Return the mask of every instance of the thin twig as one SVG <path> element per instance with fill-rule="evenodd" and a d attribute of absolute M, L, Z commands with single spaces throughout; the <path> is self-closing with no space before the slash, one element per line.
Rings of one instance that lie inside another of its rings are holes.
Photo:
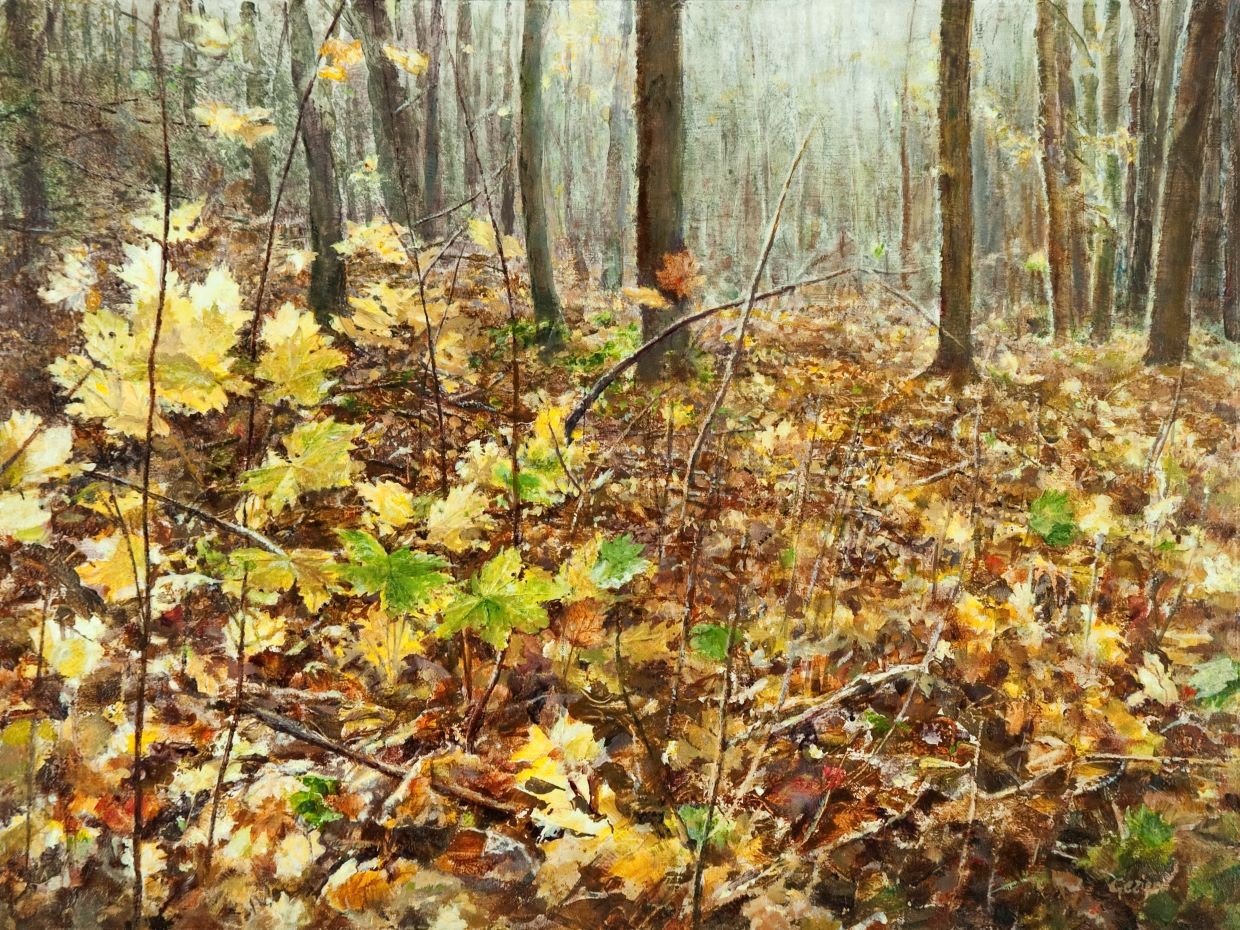
<path fill-rule="evenodd" d="M 648 340 L 598 378 L 573 409 L 565 422 L 565 432 L 571 439 L 581 421 L 605 390 L 645 355 L 665 340 L 686 327 L 724 311 L 738 308 L 746 304 L 749 299 L 739 299 L 704 309 L 680 318 Z M 752 298 L 754 302 L 764 301 L 790 293 L 799 289 L 831 281 L 852 272 L 853 268 L 843 268 L 827 274 L 790 283 L 756 295 Z"/>
<path fill-rule="evenodd" d="M 510 339 L 510 359 L 512 391 L 509 444 L 510 448 L 512 545 L 519 549 L 521 544 L 521 519 L 522 505 L 519 488 L 520 408 L 521 383 L 516 304 L 503 243 L 503 235 L 496 217 L 470 111 L 461 84 L 459 71 L 447 39 L 447 33 L 440 21 L 440 39 L 445 45 L 454 74 L 457 97 L 466 130 L 471 152 L 482 183 L 482 193 L 496 242 L 496 252 L 504 281 L 509 317 Z"/>
<path fill-rule="evenodd" d="M 287 552 L 281 547 L 267 537 L 251 529 L 228 521 L 188 503 L 167 496 L 155 491 L 149 491 L 150 498 L 198 517 L 224 530 L 252 541 L 262 548 L 276 555 L 287 557 Z M 141 485 L 104 472 L 92 472 L 91 477 L 116 485 L 136 490 L 141 490 Z"/>
<path fill-rule="evenodd" d="M 723 680 L 719 703 L 719 733 L 714 768 L 703 827 L 698 842 L 692 892 L 691 926 L 696 930 L 700 927 L 702 915 L 702 898 L 704 882 L 705 852 L 709 843 L 724 772 L 726 754 L 729 747 L 727 732 L 727 710 L 731 697 L 736 634 L 740 620 L 745 608 L 744 600 L 747 595 L 746 586 L 738 585 L 735 605 L 727 634 Z M 746 553 L 749 542 L 747 533 L 741 545 L 740 557 L 747 562 Z"/>
<path fill-rule="evenodd" d="M 144 572 L 140 587 L 137 688 L 135 713 L 132 780 L 134 801 L 132 846 L 133 876 L 133 927 L 137 930 L 142 926 L 144 884 L 141 843 L 143 828 L 143 741 L 145 722 L 148 651 L 153 612 L 150 502 L 151 467 L 157 408 L 157 356 L 161 333 L 168 278 L 170 221 L 172 205 L 172 166 L 167 107 L 167 91 L 160 25 L 162 0 L 155 0 L 152 14 L 151 35 L 152 55 L 159 97 L 164 176 L 158 289 L 146 369 L 148 395 L 142 461 L 141 498 L 143 562 Z M 121 532 L 128 533 L 122 522 Z"/>

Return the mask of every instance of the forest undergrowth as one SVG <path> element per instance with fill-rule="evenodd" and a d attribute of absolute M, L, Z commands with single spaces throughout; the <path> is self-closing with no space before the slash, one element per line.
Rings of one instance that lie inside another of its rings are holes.
<path fill-rule="evenodd" d="M 977 379 L 961 388 L 926 375 L 936 333 L 923 314 L 857 272 L 758 303 L 714 429 L 701 433 L 740 314 L 725 310 L 696 330 L 686 366 L 662 383 L 619 378 L 569 437 L 564 420 L 595 379 L 638 347 L 637 292 L 603 293 L 586 281 L 566 290 L 567 346 L 540 356 L 526 314 L 521 248 L 479 217 L 430 246 L 380 223 L 350 228 L 346 241 L 352 312 L 325 327 L 304 306 L 307 254 L 279 244 L 262 306 L 255 308 L 261 239 L 191 201 L 171 212 L 167 274 L 161 274 L 159 217 L 140 216 L 113 241 L 68 246 L 47 270 L 38 313 L 68 313 L 76 334 L 48 371 L 26 372 L 52 399 L 0 424 L 1 641 L 5 713 L 0 731 L 0 849 L 8 924 L 125 926 L 136 894 L 151 927 L 580 927 L 1240 927 L 1240 753 L 1235 349 L 1201 330 L 1186 365 L 1146 369 L 1136 333 L 1097 347 L 1015 335 L 996 318 L 977 327 Z M 141 495 L 150 357 L 156 392 L 149 509 Z M 693 298 L 710 282 L 686 257 L 675 287 Z M 506 300 L 499 249 L 516 293 L 516 321 Z"/>

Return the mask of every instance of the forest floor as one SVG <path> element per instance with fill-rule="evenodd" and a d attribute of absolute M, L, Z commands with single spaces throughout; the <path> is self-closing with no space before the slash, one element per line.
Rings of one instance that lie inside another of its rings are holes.
<path fill-rule="evenodd" d="M 557 580 L 500 644 L 486 624 L 449 629 L 443 600 L 398 614 L 336 565 L 313 586 L 298 566 L 255 607 L 243 706 L 227 771 L 219 778 L 237 671 L 233 602 L 260 573 L 252 560 L 237 584 L 235 541 L 202 514 L 231 522 L 243 515 L 235 475 L 246 404 L 171 420 L 174 437 L 156 444 L 161 493 L 194 509 L 163 509 L 157 536 L 174 577 L 202 577 L 156 617 L 147 727 L 146 895 L 153 926 L 536 928 L 1191 927 L 1240 927 L 1240 635 L 1237 631 L 1240 500 L 1236 349 L 1201 333 L 1183 369 L 1144 369 L 1134 333 L 1100 347 L 1013 336 L 996 320 L 978 327 L 978 380 L 962 388 L 921 376 L 933 353 L 934 330 L 920 314 L 850 276 L 757 305 L 736 376 L 692 476 L 684 473 L 740 315 L 723 312 L 695 331 L 688 370 L 654 386 L 620 379 L 568 442 L 563 419 L 591 381 L 637 344 L 633 302 L 578 283 L 564 292 L 572 335 L 562 355 L 541 359 L 519 324 L 523 581 L 512 575 L 504 597 L 529 598 L 535 566 Z M 261 535 L 289 552 L 336 551 L 339 526 L 444 556 L 452 576 L 480 591 L 511 540 L 506 442 L 512 425 L 509 312 L 486 234 L 427 277 L 440 386 L 425 371 L 422 308 L 381 288 L 409 286 L 404 261 L 378 237 L 354 231 L 350 271 L 355 310 L 333 337 L 349 359 L 327 396 L 308 410 L 277 404 L 259 414 L 262 442 L 276 448 L 302 418 L 357 424 L 356 474 L 265 515 Z M 0 760 L 0 838 L 10 925 L 123 925 L 129 908 L 132 728 L 133 598 L 98 563 L 111 518 L 79 475 L 45 550 L 9 546 L 0 632 L 6 712 Z M 15 317 L 30 353 L 4 352 L 6 404 L 48 415 L 45 363 L 80 342 L 66 310 Z M 135 482 L 138 446 L 78 416 L 74 457 Z M 44 658 L 30 645 L 49 577 L 65 588 L 57 649 L 87 628 L 92 646 Z M 221 235 L 177 250 L 183 281 L 230 264 L 246 296 L 254 287 Z M 124 260 L 99 246 L 84 308 L 124 305 L 129 289 L 106 266 Z M 293 254 L 274 277 L 268 307 L 299 299 L 307 279 Z M 466 731 L 485 694 L 475 745 Z M 206 823 L 221 787 L 218 828 Z"/>

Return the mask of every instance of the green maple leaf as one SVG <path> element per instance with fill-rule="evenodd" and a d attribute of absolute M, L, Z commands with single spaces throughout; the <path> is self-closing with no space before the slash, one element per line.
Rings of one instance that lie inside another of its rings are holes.
<path fill-rule="evenodd" d="M 402 548 L 390 553 L 368 532 L 354 530 L 337 530 L 350 561 L 333 565 L 333 573 L 351 586 L 354 594 L 378 594 L 383 608 L 392 613 L 401 614 L 410 613 L 426 601 L 430 594 L 450 581 L 450 577 L 438 570 L 449 566 L 445 560 L 437 556 Z"/>
<path fill-rule="evenodd" d="M 702 655 L 717 662 L 725 661 L 731 646 L 735 643 L 738 638 L 728 627 L 716 624 L 696 624 L 690 632 L 690 644 L 692 649 Z"/>
<path fill-rule="evenodd" d="M 649 569 L 650 561 L 640 557 L 645 547 L 633 541 L 629 534 L 601 544 L 597 560 L 590 572 L 590 579 L 601 588 L 615 590 Z"/>
<path fill-rule="evenodd" d="M 470 580 L 467 589 L 459 593 L 444 611 L 444 622 L 438 629 L 438 635 L 448 637 L 466 628 L 474 630 L 483 640 L 499 650 L 505 647 L 513 630 L 531 633 L 544 629 L 550 620 L 542 603 L 562 596 L 563 590 L 548 573 L 536 568 L 523 569 L 517 549 L 508 547 L 487 562 Z"/>
<path fill-rule="evenodd" d="M 1075 522 L 1075 511 L 1067 493 L 1062 491 L 1046 490 L 1030 505 L 1029 518 L 1029 527 L 1049 545 L 1053 547 L 1061 547 L 1070 544 L 1078 534 L 1079 530 Z"/>

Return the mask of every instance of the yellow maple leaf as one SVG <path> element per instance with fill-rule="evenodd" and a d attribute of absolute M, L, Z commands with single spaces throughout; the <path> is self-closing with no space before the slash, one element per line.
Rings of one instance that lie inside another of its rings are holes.
<path fill-rule="evenodd" d="M 428 542 L 458 553 L 483 544 L 485 533 L 495 526 L 494 518 L 486 512 L 490 501 L 487 496 L 479 491 L 473 482 L 451 487 L 446 498 L 433 503 L 428 514 L 426 524 Z"/>
<path fill-rule="evenodd" d="M 271 403 L 285 400 L 300 406 L 315 406 L 324 400 L 335 381 L 327 375 L 348 362 L 345 354 L 331 346 L 331 341 L 323 335 L 312 314 L 286 302 L 264 324 L 261 337 L 265 347 L 255 371 L 256 377 L 272 383 L 263 394 L 263 399 Z"/>
<path fill-rule="evenodd" d="M 422 74 L 429 65 L 429 57 L 421 51 L 414 49 L 403 49 L 389 44 L 383 47 L 383 54 L 398 67 L 407 73 L 416 76 Z"/>
<path fill-rule="evenodd" d="M 336 911 L 349 912 L 362 911 L 375 906 L 386 900 L 392 891 L 392 887 L 384 872 L 378 868 L 376 859 L 359 864 L 356 859 L 350 859 L 336 869 L 323 888 L 322 896 Z"/>
<path fill-rule="evenodd" d="M 211 101 L 195 107 L 192 112 L 202 125 L 221 138 L 238 140 L 248 146 L 252 146 L 257 142 L 276 133 L 277 127 L 270 121 L 271 110 L 259 107 L 246 107 L 237 109 L 218 101 Z"/>
<path fill-rule="evenodd" d="M 414 496 L 407 488 L 395 481 L 385 479 L 377 481 L 357 484 L 356 489 L 369 508 L 368 524 L 375 527 L 382 533 L 388 533 L 406 526 L 413 520 L 415 507 Z"/>
<path fill-rule="evenodd" d="M 89 561 L 75 568 L 83 584 L 93 589 L 110 604 L 122 603 L 137 596 L 139 583 L 145 585 L 145 562 L 141 535 L 117 530 L 109 534 L 86 540 L 78 545 Z M 151 565 L 159 564 L 161 558 L 159 545 L 151 544 Z"/>

